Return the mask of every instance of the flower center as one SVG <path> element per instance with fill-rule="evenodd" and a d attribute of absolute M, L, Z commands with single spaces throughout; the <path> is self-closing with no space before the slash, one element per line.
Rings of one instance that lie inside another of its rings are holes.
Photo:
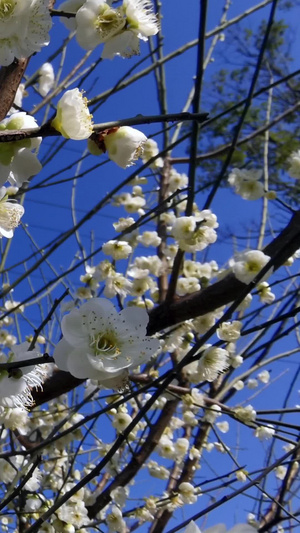
<path fill-rule="evenodd" d="M 90 347 L 94 350 L 95 355 L 100 356 L 104 356 L 113 358 L 117 358 L 121 351 L 117 344 L 117 341 L 112 332 L 106 332 L 104 333 L 99 333 L 92 337 L 91 338 Z"/>
<path fill-rule="evenodd" d="M 19 225 L 21 217 L 24 211 L 22 207 L 18 204 L 13 204 L 9 202 L 4 201 L 0 202 L 0 226 L 4 227 L 10 230 L 15 228 Z"/>
<path fill-rule="evenodd" d="M 255 273 L 259 271 L 260 270 L 260 266 L 254 261 L 249 261 L 247 264 L 247 270 L 250 272 Z"/>
<path fill-rule="evenodd" d="M 101 8 L 98 16 L 95 23 L 95 27 L 104 43 L 106 41 L 118 33 L 125 26 L 125 22 L 124 15 L 122 9 L 114 9 L 105 4 Z"/>
<path fill-rule="evenodd" d="M 0 0 L 0 19 L 3 19 L 8 18 L 13 14 L 15 7 L 15 1 L 13 0 Z"/>

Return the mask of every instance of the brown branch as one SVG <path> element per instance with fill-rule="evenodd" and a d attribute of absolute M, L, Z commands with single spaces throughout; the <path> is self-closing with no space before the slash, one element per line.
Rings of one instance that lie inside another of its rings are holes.
<path fill-rule="evenodd" d="M 191 459 L 188 457 L 185 462 L 180 477 L 174 481 L 172 489 L 174 493 L 176 493 L 181 483 L 186 482 L 191 482 L 195 476 L 196 466 L 199 462 L 199 458 L 196 457 Z M 164 511 L 158 513 L 158 515 L 153 523 L 149 533 L 161 533 L 164 529 L 174 512 L 167 509 L 162 510 Z M 211 426 L 212 425 L 204 421 L 201 426 L 198 430 L 193 445 L 196 449 L 201 450 L 207 440 Z"/>
<path fill-rule="evenodd" d="M 12 106 L 16 93 L 25 71 L 29 61 L 29 58 L 21 58 L 23 59 L 16 60 L 10 65 L 6 67 L 2 67 L 0 71 L 0 94 L 1 96 L 0 101 L 0 121 L 2 121 L 6 116 L 9 110 Z"/>
<path fill-rule="evenodd" d="M 171 121 L 173 122 L 196 121 L 204 125 L 208 117 L 208 113 L 196 113 L 181 112 L 162 115 L 152 115 L 148 116 L 140 115 L 135 117 L 131 117 L 119 120 L 96 124 L 93 125 L 93 130 L 97 133 L 117 127 L 125 125 L 140 125 Z M 6 130 L 0 131 L 0 143 L 5 142 L 10 142 L 39 137 L 58 136 L 62 134 L 51 126 L 51 120 L 40 127 L 20 130 Z"/>
<path fill-rule="evenodd" d="M 164 430 L 168 424 L 174 413 L 178 404 L 178 400 L 172 400 L 167 402 L 163 408 L 159 418 L 151 428 L 147 438 L 138 452 L 133 455 L 130 461 L 127 465 L 115 478 L 112 482 L 96 499 L 93 505 L 89 506 L 88 509 L 89 517 L 92 518 L 110 502 L 111 497 L 110 495 L 111 491 L 120 486 L 125 486 L 132 480 L 156 447 L 162 435 Z"/>
<path fill-rule="evenodd" d="M 236 279 L 235 275 L 230 272 L 226 277 L 210 286 L 192 294 L 183 297 L 166 306 L 162 304 L 150 311 L 148 329 L 148 335 L 152 335 L 168 327 L 172 326 L 189 319 L 198 317 L 210 312 L 237 299 L 245 288 L 245 284 Z M 292 218 L 287 227 L 269 244 L 263 250 L 265 254 L 275 259 L 274 266 L 274 270 L 278 269 L 289 257 L 291 257 L 300 246 L 300 210 Z"/>
<path fill-rule="evenodd" d="M 282 512 L 282 506 L 284 502 L 284 498 L 287 492 L 290 491 L 293 484 L 298 478 L 298 470 L 299 469 L 295 468 L 294 461 L 298 461 L 300 457 L 299 448 L 295 453 L 290 463 L 285 477 L 276 497 L 275 497 L 273 502 L 269 509 L 264 516 L 261 521 L 259 530 L 261 533 L 270 531 L 269 530 L 273 527 L 281 522 Z"/>

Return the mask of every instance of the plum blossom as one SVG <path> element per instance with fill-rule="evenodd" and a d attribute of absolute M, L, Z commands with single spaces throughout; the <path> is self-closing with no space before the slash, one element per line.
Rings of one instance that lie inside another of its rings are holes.
<path fill-rule="evenodd" d="M 245 407 L 243 407 L 239 406 L 234 409 L 234 416 L 239 420 L 248 425 L 255 421 L 256 417 L 256 412 L 253 407 L 250 404 Z"/>
<path fill-rule="evenodd" d="M 120 55 L 122 57 L 130 57 L 133 55 L 137 55 L 140 53 L 139 40 L 147 41 L 149 36 L 157 35 L 158 29 L 158 25 L 156 16 L 152 11 L 152 3 L 148 0 L 124 0 L 122 8 L 123 8 L 126 19 L 126 25 L 123 31 L 116 35 L 106 42 L 102 55 L 103 58 L 112 58 L 116 55 Z"/>
<path fill-rule="evenodd" d="M 106 516 L 106 519 L 109 530 L 109 533 L 111 532 L 124 533 L 126 530 L 126 524 L 123 518 L 122 512 L 120 508 L 114 505 L 113 504 L 111 511 L 111 513 Z"/>
<path fill-rule="evenodd" d="M 155 35 L 158 31 L 158 25 L 156 17 L 152 11 L 152 3 L 148 0 L 124 0 L 123 5 L 117 8 L 112 8 L 110 4 L 104 0 L 87 0 L 76 14 L 76 20 L 77 26 L 76 37 L 78 42 L 83 48 L 88 50 L 93 49 L 101 43 L 105 43 L 102 54 L 102 58 L 113 58 L 116 54 L 125 57 L 129 57 L 139 54 L 139 40 L 147 41 L 149 36 Z"/>
<path fill-rule="evenodd" d="M 0 7 L 0 65 L 7 66 L 13 62 L 15 57 L 18 58 L 28 57 L 34 53 L 40 51 L 41 48 L 49 44 L 49 37 L 48 33 L 52 25 L 48 0 L 7 0 L 1 2 Z"/>
<path fill-rule="evenodd" d="M 249 284 L 269 261 L 270 257 L 266 255 L 260 250 L 250 250 L 239 255 L 231 264 L 233 272 L 238 280 L 245 284 Z M 272 266 L 268 271 L 261 281 L 265 280 L 269 276 L 273 270 Z"/>
<path fill-rule="evenodd" d="M 102 249 L 104 254 L 109 255 L 115 260 L 126 259 L 132 252 L 132 247 L 125 241 L 111 240 L 104 244 L 103 245 Z"/>
<path fill-rule="evenodd" d="M 289 165 L 288 172 L 291 177 L 295 179 L 300 179 L 300 150 L 297 150 L 291 154 L 288 160 Z"/>
<path fill-rule="evenodd" d="M 59 10 L 64 12 L 67 13 L 71 13 L 75 15 L 79 9 L 83 6 L 85 0 L 66 0 L 59 6 Z M 71 18 L 64 17 L 60 17 L 60 22 L 62 22 L 65 26 L 67 28 L 72 31 L 76 29 L 76 21 L 75 17 L 69 17 Z"/>
<path fill-rule="evenodd" d="M 128 126 L 120 126 L 117 130 L 105 136 L 103 141 L 109 158 L 122 168 L 126 168 L 133 165 L 135 160 L 136 160 L 143 154 L 143 146 L 147 138 L 143 133 L 136 129 Z M 142 205 L 146 205 L 144 199 Z"/>
<path fill-rule="evenodd" d="M 179 494 L 183 503 L 190 504 L 194 504 L 197 500 L 197 496 L 195 488 L 191 483 L 187 482 L 182 482 L 179 486 L 178 488 Z"/>
<path fill-rule="evenodd" d="M 0 190 L 0 237 L 12 238 L 14 233 L 14 229 L 19 225 L 20 220 L 24 213 L 24 207 L 21 205 L 13 202 L 7 201 L 6 187 L 1 187 Z"/>
<path fill-rule="evenodd" d="M 229 366 L 229 354 L 226 350 L 216 347 L 212 346 L 205 349 L 198 362 L 197 377 L 201 380 L 205 380 L 210 382 L 215 380 L 219 374 L 226 370 Z"/>
<path fill-rule="evenodd" d="M 39 365 L 32 365 L 25 367 L 18 368 L 10 371 L 4 370 L 0 370 L 0 403 L 6 407 L 18 407 L 23 409 L 33 405 L 33 401 L 30 388 L 34 387 L 36 388 L 41 386 L 43 382 L 44 374 L 42 367 Z M 39 357 L 40 353 L 36 350 L 28 351 L 29 346 L 29 342 L 23 342 L 22 344 L 12 347 L 12 353 L 6 362 L 21 362 L 35 357 Z"/>
<path fill-rule="evenodd" d="M 81 8 L 77 11 L 76 18 L 77 29 L 76 32 L 76 38 L 80 46 L 88 50 L 93 49 L 100 44 L 106 42 L 118 33 L 122 31 L 126 23 L 126 19 L 124 15 L 124 11 L 122 7 L 114 9 L 104 0 L 86 0 Z"/>
<path fill-rule="evenodd" d="M 274 301 L 276 297 L 274 293 L 273 294 L 269 285 L 266 281 L 261 282 L 263 283 L 258 284 L 257 288 L 260 299 L 263 303 L 270 304 Z"/>
<path fill-rule="evenodd" d="M 274 426 L 270 424 L 269 424 L 265 426 L 259 426 L 255 431 L 254 435 L 261 440 L 266 440 L 270 439 L 274 436 L 275 432 Z"/>
<path fill-rule="evenodd" d="M 242 327 L 242 323 L 239 321 L 234 321 L 230 322 L 223 322 L 219 327 L 217 330 L 217 334 L 218 338 L 225 341 L 230 342 L 236 341 L 240 336 L 240 331 Z"/>
<path fill-rule="evenodd" d="M 145 337 L 148 318 L 146 310 L 129 307 L 118 313 L 110 301 L 102 298 L 94 298 L 85 303 L 78 309 L 74 309 L 62 319 L 62 327 L 63 338 L 56 346 L 53 356 L 58 367 L 62 370 L 67 371 L 79 379 L 91 378 L 103 381 L 115 378 L 124 374 L 124 371 L 137 366 L 145 362 L 160 348 L 159 340 Z"/>
<path fill-rule="evenodd" d="M 39 70 L 39 92 L 42 96 L 46 96 L 54 86 L 54 80 L 55 80 L 53 67 L 52 67 L 51 63 L 47 62 L 43 64 Z"/>
<path fill-rule="evenodd" d="M 255 200 L 261 198 L 264 194 L 264 188 L 263 184 L 259 181 L 262 176 L 262 170 L 249 170 L 234 168 L 230 174 L 228 180 L 229 184 L 235 187 L 235 192 L 239 195 L 244 199 L 249 200 Z"/>
<path fill-rule="evenodd" d="M 268 370 L 264 370 L 260 372 L 257 377 L 261 382 L 261 383 L 266 384 L 269 382 L 270 378 L 270 374 Z"/>
<path fill-rule="evenodd" d="M 144 145 L 143 150 L 142 158 L 143 162 L 144 163 L 148 162 L 148 160 L 157 155 L 158 155 L 159 151 L 158 145 L 154 139 L 148 138 Z M 155 159 L 155 161 L 148 166 L 153 169 L 159 169 L 163 167 L 164 163 L 163 159 L 159 157 L 159 158 Z"/>
<path fill-rule="evenodd" d="M 80 89 L 76 88 L 65 92 L 63 96 L 60 99 L 57 105 L 57 112 L 55 117 L 50 124 L 66 138 L 76 140 L 80 140 L 87 139 L 93 133 L 92 116 L 89 112 L 87 104 L 87 100 L 79 90 Z"/>
<path fill-rule="evenodd" d="M 11 185 L 19 187 L 30 177 L 36 174 L 43 168 L 37 158 L 36 153 L 32 153 L 32 151 L 36 152 L 43 138 L 39 137 L 37 138 L 30 138 L 13 142 L 1 143 L 0 148 L 0 185 L 2 185 L 8 180 Z M 0 131 L 7 131 L 8 134 L 11 130 L 33 129 L 33 131 L 38 129 L 38 125 L 34 118 L 28 115 L 24 112 L 17 112 L 0 122 Z"/>
<path fill-rule="evenodd" d="M 177 241 L 181 250 L 189 252 L 194 252 L 203 250 L 210 244 L 214 243 L 218 237 L 214 229 L 218 227 L 217 218 L 210 210 L 205 210 L 200 212 L 195 216 L 183 216 L 176 219 L 172 228 L 172 234 Z"/>
<path fill-rule="evenodd" d="M 158 235 L 156 231 L 144 231 L 142 235 L 138 236 L 137 241 L 141 243 L 145 246 L 147 247 L 152 246 L 156 247 L 160 245 L 161 243 L 161 239 Z"/>

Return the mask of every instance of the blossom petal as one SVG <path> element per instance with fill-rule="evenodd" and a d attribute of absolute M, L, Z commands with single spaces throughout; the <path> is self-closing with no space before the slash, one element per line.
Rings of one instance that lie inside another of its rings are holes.
<path fill-rule="evenodd" d="M 69 353 L 72 349 L 71 345 L 70 345 L 64 338 L 59 341 L 54 350 L 53 357 L 55 361 L 55 363 L 58 367 L 59 369 L 67 372 L 69 371 L 68 366 L 68 357 Z"/>

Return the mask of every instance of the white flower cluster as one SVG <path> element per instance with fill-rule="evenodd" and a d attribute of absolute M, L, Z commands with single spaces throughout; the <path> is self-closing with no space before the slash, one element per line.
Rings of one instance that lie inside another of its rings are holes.
<path fill-rule="evenodd" d="M 179 248 L 188 252 L 196 252 L 205 249 L 208 245 L 214 243 L 218 237 L 214 229 L 218 227 L 217 218 L 210 210 L 204 210 L 193 216 L 184 216 L 176 219 L 173 224 L 172 229 L 172 233 L 174 237 L 178 242 Z"/>
<path fill-rule="evenodd" d="M 49 4 L 48 0 L 6 0 L 0 2 L 0 65 L 7 66 L 13 62 L 15 57 L 18 58 L 28 57 L 34 53 L 40 51 L 41 48 L 49 44 L 49 37 L 48 33 L 52 26 L 52 22 L 49 10 Z"/>
<path fill-rule="evenodd" d="M 139 53 L 139 40 L 147 41 L 149 37 L 155 35 L 158 31 L 158 25 L 156 17 L 152 11 L 152 3 L 148 0 L 124 0 L 122 5 L 114 9 L 109 1 L 103 0 L 87 0 L 84 2 L 76 0 L 68 0 L 67 2 L 63 2 L 60 7 L 62 11 L 76 12 L 76 22 L 74 26 L 67 18 L 66 24 L 68 28 L 76 29 L 76 37 L 78 42 L 84 49 L 89 50 L 93 49 L 103 42 L 104 46 L 102 53 L 102 58 L 113 58 L 116 54 L 125 57 L 130 57 Z"/>

